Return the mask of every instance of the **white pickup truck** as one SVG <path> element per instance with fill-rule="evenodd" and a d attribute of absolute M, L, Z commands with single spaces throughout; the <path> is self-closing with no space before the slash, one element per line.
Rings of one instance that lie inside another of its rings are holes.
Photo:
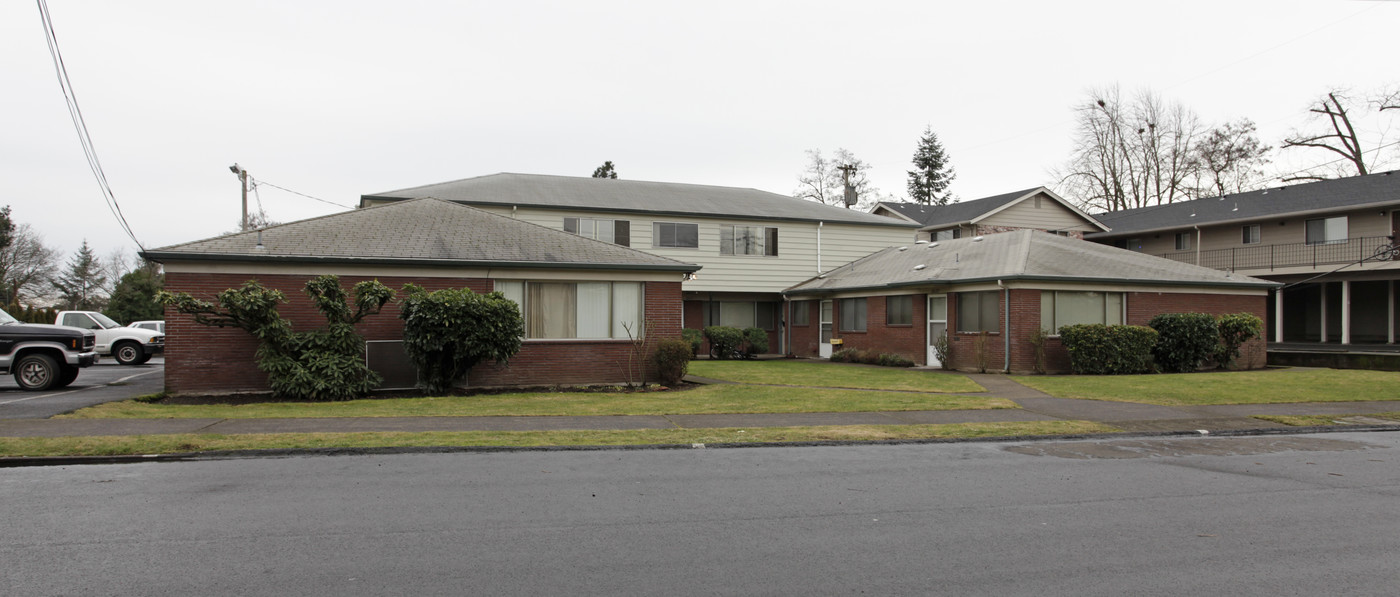
<path fill-rule="evenodd" d="M 100 355 L 110 355 L 118 363 L 124 365 L 139 365 L 145 363 L 154 355 L 163 351 L 165 335 L 151 330 L 127 327 L 97 312 L 91 311 L 59 311 L 54 324 L 90 330 L 96 335 L 95 351 Z"/>

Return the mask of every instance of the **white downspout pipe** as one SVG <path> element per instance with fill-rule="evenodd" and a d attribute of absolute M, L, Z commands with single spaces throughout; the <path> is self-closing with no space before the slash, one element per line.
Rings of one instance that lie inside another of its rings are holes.
<path fill-rule="evenodd" d="M 817 233 L 817 246 L 816 261 L 817 265 L 816 269 L 818 274 L 822 273 L 821 254 L 821 235 L 824 222 L 819 221 Z"/>
<path fill-rule="evenodd" d="M 998 287 L 1003 289 L 1005 314 L 1005 324 L 1003 329 L 1004 345 L 1004 372 L 1010 374 L 1011 323 L 1011 314 L 1009 296 L 1009 288 L 1005 287 L 1002 280 L 997 280 Z"/>

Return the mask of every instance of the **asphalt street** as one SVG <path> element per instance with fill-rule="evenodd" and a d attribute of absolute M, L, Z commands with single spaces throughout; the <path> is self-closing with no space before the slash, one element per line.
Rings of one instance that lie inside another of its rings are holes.
<path fill-rule="evenodd" d="M 355 595 L 563 594 L 574 595 L 926 595 L 1393 595 L 1400 582 L 1400 508 L 1400 432 L 1236 437 L 1135 438 L 910 445 L 664 450 L 623 450 L 333 456 L 1 469 L 0 595 L 221 595 L 244 594 Z"/>
<path fill-rule="evenodd" d="M 0 376 L 0 419 L 43 418 L 106 402 L 161 392 L 164 388 L 163 357 L 156 356 L 143 365 L 131 366 L 118 365 L 109 357 L 103 357 L 98 364 L 82 369 L 75 381 L 67 387 L 47 392 L 29 392 L 21 390 L 11 375 Z"/>

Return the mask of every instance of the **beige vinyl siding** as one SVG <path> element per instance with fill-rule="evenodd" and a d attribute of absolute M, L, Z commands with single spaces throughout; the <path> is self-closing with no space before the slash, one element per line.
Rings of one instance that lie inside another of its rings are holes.
<path fill-rule="evenodd" d="M 995 214 L 979 221 L 981 225 L 1052 230 L 1099 231 L 1100 229 L 1054 199 L 1042 194 L 1040 198 L 1040 208 L 1036 207 L 1036 197 L 1030 197 L 1018 202 Z"/>
<path fill-rule="evenodd" d="M 817 275 L 817 223 L 747 219 L 729 219 L 581 211 L 550 210 L 535 208 L 521 208 L 514 211 L 515 218 L 562 231 L 564 217 L 611 219 L 625 219 L 630 222 L 631 248 L 685 262 L 702 265 L 696 280 L 684 281 L 683 290 L 702 292 L 777 292 Z M 829 270 L 890 246 L 912 244 L 914 228 L 826 223 L 821 228 L 821 270 Z M 719 255 L 720 225 L 766 226 L 778 228 L 778 256 Z M 694 249 L 652 247 L 652 222 L 694 223 L 698 225 L 699 247 Z M 508 216 L 512 215 L 512 208 L 486 206 L 484 210 Z"/>
<path fill-rule="evenodd" d="M 1306 220 L 1346 215 L 1348 219 L 1348 238 L 1385 236 L 1390 234 L 1391 216 L 1388 210 L 1383 217 L 1379 208 L 1344 212 L 1259 220 L 1219 225 L 1202 226 L 1199 238 L 1194 228 L 1187 228 L 1146 233 L 1141 236 L 1144 253 L 1157 255 L 1177 252 L 1174 245 L 1175 233 L 1188 232 L 1192 234 L 1192 252 L 1196 251 L 1198 239 L 1202 251 L 1258 246 L 1304 243 L 1306 239 Z M 1242 243 L 1242 227 L 1256 223 L 1260 228 L 1260 245 L 1246 245 Z"/>

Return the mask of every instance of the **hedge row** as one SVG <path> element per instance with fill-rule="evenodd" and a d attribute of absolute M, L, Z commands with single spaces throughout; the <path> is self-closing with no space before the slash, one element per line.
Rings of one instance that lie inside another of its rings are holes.
<path fill-rule="evenodd" d="M 1238 358 L 1241 345 L 1250 339 L 1258 336 L 1262 327 L 1262 320 L 1250 313 L 1225 314 L 1217 318 L 1201 313 L 1157 314 L 1146 327 L 1140 326 L 1089 324 L 1065 326 L 1059 329 L 1061 341 L 1069 353 L 1072 371 L 1077 374 L 1131 374 L 1157 372 L 1190 372 L 1213 360 L 1218 367 L 1228 367 Z"/>

